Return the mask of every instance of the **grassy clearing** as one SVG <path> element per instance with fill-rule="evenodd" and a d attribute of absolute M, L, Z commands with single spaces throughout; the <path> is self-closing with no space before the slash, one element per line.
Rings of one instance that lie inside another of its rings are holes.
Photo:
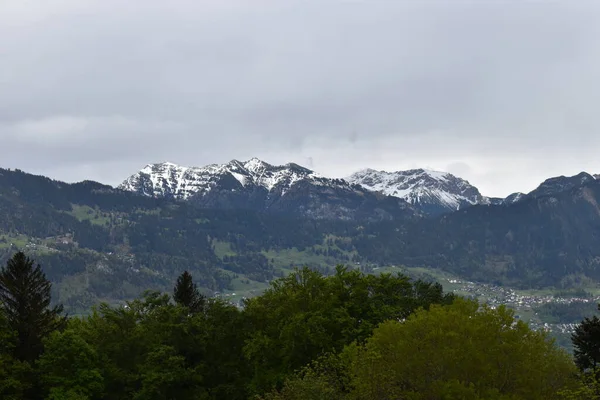
<path fill-rule="evenodd" d="M 349 239 L 331 235 L 327 235 L 324 239 L 322 244 L 312 246 L 301 251 L 296 248 L 292 248 L 275 250 L 263 251 L 263 253 L 271 262 L 274 267 L 284 270 L 293 270 L 294 267 L 300 267 L 308 265 L 316 265 L 332 267 L 339 264 L 350 264 L 348 261 L 339 259 L 334 256 L 330 256 L 323 254 L 318 254 L 315 252 L 326 252 L 329 250 L 334 250 L 351 259 L 358 253 L 355 250 L 351 251 L 347 251 L 335 245 L 329 245 L 328 240 L 344 240 Z"/>
<path fill-rule="evenodd" d="M 0 237 L 0 248 L 6 248 L 15 247 L 21 249 L 25 248 L 31 241 L 30 237 L 23 235 L 13 235 L 13 236 L 6 234 L 2 234 Z"/>
<path fill-rule="evenodd" d="M 244 298 L 251 298 L 262 294 L 269 286 L 269 284 L 265 282 L 260 282 L 250 279 L 243 275 L 238 275 L 238 277 L 232 279 L 232 289 L 223 291 L 221 296 L 226 299 L 233 302 L 237 302 Z M 224 273 L 232 277 L 235 276 L 233 272 L 225 270 L 220 270 Z"/>
<path fill-rule="evenodd" d="M 599 296 L 600 294 L 600 288 L 596 287 L 591 287 L 589 288 L 584 288 L 584 290 L 590 293 L 594 296 Z"/>
<path fill-rule="evenodd" d="M 87 206 L 72 204 L 72 211 L 69 213 L 76 218 L 81 221 L 87 220 L 91 223 L 97 225 L 105 226 L 109 223 L 109 219 L 103 215 L 100 211 Z"/>
<path fill-rule="evenodd" d="M 232 292 L 249 292 L 254 291 L 263 290 L 268 287 L 268 283 L 255 281 L 247 278 L 245 276 L 241 276 L 232 280 Z"/>
<path fill-rule="evenodd" d="M 214 247 L 214 251 L 216 256 L 222 259 L 226 256 L 234 256 L 237 254 L 236 253 L 232 248 L 230 243 L 214 239 L 212 240 L 212 244 Z"/>

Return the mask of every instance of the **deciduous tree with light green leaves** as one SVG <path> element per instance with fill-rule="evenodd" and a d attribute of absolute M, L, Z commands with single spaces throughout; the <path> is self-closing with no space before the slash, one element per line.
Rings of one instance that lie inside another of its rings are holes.
<path fill-rule="evenodd" d="M 428 311 L 420 310 L 403 321 L 387 321 L 377 328 L 365 346 L 355 345 L 345 350 L 353 355 L 351 370 L 353 391 L 351 398 L 358 399 L 471 399 L 475 400 L 518 399 L 545 400 L 558 398 L 557 391 L 575 386 L 576 369 L 568 354 L 556 347 L 544 333 L 531 330 L 524 322 L 515 321 L 512 311 L 502 306 L 497 309 L 481 306 L 475 301 L 457 299 L 451 306 L 432 306 Z"/>

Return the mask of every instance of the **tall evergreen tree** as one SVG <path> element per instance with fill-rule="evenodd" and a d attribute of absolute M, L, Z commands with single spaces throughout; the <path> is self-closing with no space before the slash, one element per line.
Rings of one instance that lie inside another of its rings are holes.
<path fill-rule="evenodd" d="M 193 281 L 191 274 L 185 270 L 178 278 L 174 290 L 174 299 L 177 304 L 187 307 L 193 313 L 197 313 L 203 311 L 206 299 L 199 291 L 196 284 Z"/>
<path fill-rule="evenodd" d="M 591 369 L 596 370 L 600 365 L 600 320 L 596 315 L 591 318 L 585 318 L 577 327 L 571 338 L 574 349 L 575 364 L 582 370 L 587 370 Z M 600 305 L 598 307 L 600 311 Z"/>
<path fill-rule="evenodd" d="M 34 267 L 34 261 L 29 258 L 22 252 L 17 252 L 8 260 L 7 265 L 0 270 L 0 304 L 9 326 L 16 334 L 16 343 L 13 351 L 15 358 L 21 361 L 33 362 L 39 357 L 43 350 L 42 340 L 52 332 L 65 324 L 66 317 L 62 316 L 63 306 L 59 305 L 50 308 L 51 296 L 51 284 L 46 278 L 39 264 Z"/>

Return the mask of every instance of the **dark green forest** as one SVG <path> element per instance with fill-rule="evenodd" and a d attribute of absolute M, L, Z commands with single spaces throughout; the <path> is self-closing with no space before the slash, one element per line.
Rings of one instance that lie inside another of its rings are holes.
<path fill-rule="evenodd" d="M 97 305 L 88 317 L 66 317 L 60 305 L 51 305 L 51 288 L 41 266 L 21 252 L 14 254 L 0 271 L 0 398 L 9 399 L 316 399 L 596 399 L 599 388 L 595 366 L 600 360 L 600 319 L 586 319 L 574 336 L 575 361 L 542 332 L 533 331 L 504 307 L 494 309 L 443 292 L 439 284 L 413 280 L 398 274 L 368 275 L 339 265 L 329 277 L 305 267 L 272 282 L 263 295 L 247 300 L 243 308 L 202 295 L 189 272 L 182 272 L 169 293 L 150 291 L 123 306 Z"/>

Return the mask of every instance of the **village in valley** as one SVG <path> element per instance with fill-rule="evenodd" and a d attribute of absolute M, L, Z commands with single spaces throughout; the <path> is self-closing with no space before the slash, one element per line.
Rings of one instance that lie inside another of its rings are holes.
<path fill-rule="evenodd" d="M 451 287 L 453 292 L 468 297 L 477 299 L 493 308 L 503 305 L 515 310 L 515 317 L 528 323 L 532 328 L 558 334 L 572 334 L 579 322 L 549 322 L 539 309 L 551 304 L 561 304 L 565 308 L 584 305 L 589 305 L 588 309 L 593 310 L 600 301 L 600 296 L 585 292 L 578 295 L 570 295 L 547 291 L 532 291 L 528 292 L 516 290 L 511 288 L 450 278 L 441 283 L 447 287 Z"/>

